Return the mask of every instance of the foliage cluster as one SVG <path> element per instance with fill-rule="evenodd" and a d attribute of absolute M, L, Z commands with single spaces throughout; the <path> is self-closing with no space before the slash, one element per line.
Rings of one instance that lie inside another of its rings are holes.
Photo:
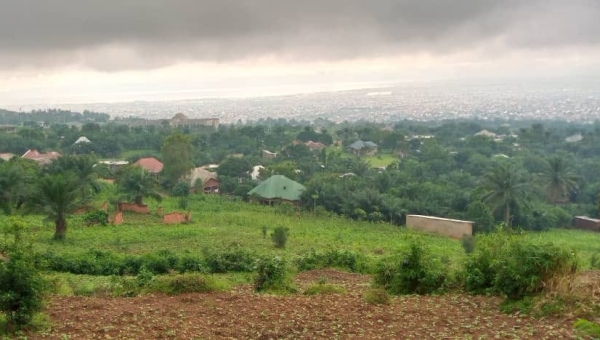
<path fill-rule="evenodd" d="M 320 253 L 313 250 L 299 257 L 294 261 L 299 271 L 305 271 L 323 268 L 337 268 L 351 271 L 352 272 L 368 272 L 368 267 L 366 258 L 362 255 L 351 251 L 345 250 L 330 249 L 328 251 Z"/>
<path fill-rule="evenodd" d="M 256 274 L 254 282 L 254 289 L 258 292 L 287 293 L 295 291 L 289 267 L 285 259 L 277 256 L 273 257 L 263 257 L 257 262 L 256 269 Z"/>
<path fill-rule="evenodd" d="M 37 312 L 41 310 L 46 289 L 46 283 L 38 269 L 34 258 L 32 255 L 32 247 L 23 240 L 21 234 L 23 227 L 22 222 L 18 221 L 13 221 L 12 225 L 8 227 L 5 231 L 12 235 L 12 241 L 10 237 L 5 237 L 5 243 L 2 243 L 0 249 L 0 310 L 6 317 L 9 329 L 14 330 L 19 329 L 29 324 Z"/>
<path fill-rule="evenodd" d="M 276 248 L 285 248 L 287 241 L 288 236 L 289 228 L 283 227 L 279 226 L 281 227 L 276 227 L 273 231 L 271 235 L 271 238 Z"/>
<path fill-rule="evenodd" d="M 529 240 L 518 234 L 509 234 L 499 231 L 491 234 L 479 236 L 476 241 L 476 251 L 469 256 L 464 269 L 465 289 L 470 292 L 477 293 L 494 293 L 501 294 L 513 300 L 541 292 L 550 280 L 574 273 L 578 267 L 578 260 L 576 254 L 572 251 L 548 242 Z"/>
<path fill-rule="evenodd" d="M 375 284 L 384 288 L 392 294 L 429 294 L 443 290 L 444 286 L 449 278 L 449 273 L 448 266 L 442 262 L 442 260 L 433 256 L 429 250 L 419 240 L 415 240 L 409 244 L 408 249 L 404 251 L 398 256 L 394 256 L 384 260 L 379 263 L 376 269 L 374 280 Z"/>
<path fill-rule="evenodd" d="M 94 210 L 94 211 L 87 213 L 83 216 L 83 220 L 86 225 L 99 225 L 106 226 L 108 223 L 108 212 L 103 210 Z"/>
<path fill-rule="evenodd" d="M 44 263 L 46 269 L 58 272 L 66 272 L 75 274 L 98 275 L 137 275 L 144 268 L 153 274 L 164 274 L 175 271 L 181 273 L 191 272 L 208 273 L 247 272 L 253 271 L 257 257 L 253 254 L 241 248 L 221 251 L 211 251 L 203 255 L 186 252 L 176 254 L 169 250 L 164 250 L 146 253 L 142 255 L 116 253 L 111 251 L 91 250 L 81 253 L 59 253 L 48 251 L 40 255 L 38 260 Z"/>

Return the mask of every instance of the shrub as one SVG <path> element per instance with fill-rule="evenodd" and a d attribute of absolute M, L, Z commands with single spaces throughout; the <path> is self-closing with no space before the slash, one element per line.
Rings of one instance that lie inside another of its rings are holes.
<path fill-rule="evenodd" d="M 367 270 L 366 259 L 362 255 L 346 250 L 330 250 L 324 253 L 316 253 L 314 250 L 295 260 L 295 263 L 299 270 L 304 271 L 316 269 L 333 267 L 348 270 L 352 272 L 366 272 Z"/>
<path fill-rule="evenodd" d="M 206 274 L 210 273 L 210 269 L 206 263 L 206 261 L 200 257 L 195 256 L 188 254 L 180 257 L 177 268 L 177 271 L 181 273 L 192 272 L 204 273 Z"/>
<path fill-rule="evenodd" d="M 600 325 L 596 323 L 583 319 L 578 319 L 574 324 L 574 328 L 580 335 L 590 337 L 596 339 L 600 338 Z"/>
<path fill-rule="evenodd" d="M 402 254 L 400 258 L 390 258 L 379 263 L 377 267 L 374 279 L 375 284 L 384 288 L 392 294 L 428 294 L 442 289 L 447 277 L 447 266 L 439 259 L 433 258 L 425 247 L 418 241 L 414 241 L 409 244 L 409 249 Z"/>
<path fill-rule="evenodd" d="M 142 266 L 139 271 L 136 277 L 136 282 L 139 288 L 140 287 L 145 287 L 149 286 L 153 283 L 154 279 L 154 274 L 144 266 Z"/>
<path fill-rule="evenodd" d="M 5 314 L 9 328 L 14 329 L 18 329 L 30 323 L 37 312 L 42 309 L 44 293 L 47 287 L 45 282 L 38 270 L 35 264 L 35 258 L 31 255 L 32 251 L 31 246 L 27 245 L 22 241 L 21 232 L 23 225 L 20 221 L 14 221 L 11 232 L 14 236 L 14 240 L 12 243 L 4 244 L 0 252 L 6 255 L 6 259 L 0 258 L 0 311 Z"/>
<path fill-rule="evenodd" d="M 550 243 L 545 243 L 530 241 L 519 235 L 509 235 L 499 231 L 493 234 L 480 236 L 478 240 L 478 246 L 476 250 L 468 259 L 465 266 L 465 287 L 467 291 L 478 293 L 486 293 L 490 292 L 503 294 L 510 299 L 515 300 L 541 292 L 550 280 L 571 274 L 577 270 L 578 265 L 575 253 Z"/>
<path fill-rule="evenodd" d="M 374 304 L 377 305 L 382 304 L 387 305 L 389 304 L 391 299 L 389 294 L 385 289 L 381 288 L 373 288 L 366 292 L 366 293 L 364 297 L 365 301 L 370 304 Z"/>
<path fill-rule="evenodd" d="M 263 239 L 266 239 L 267 233 L 268 231 L 267 226 L 262 226 L 262 231 Z"/>
<path fill-rule="evenodd" d="M 187 197 L 189 194 L 191 189 L 190 184 L 186 181 L 180 181 L 174 185 L 171 191 L 172 196 L 177 197 Z"/>
<path fill-rule="evenodd" d="M 462 239 L 461 240 L 461 244 L 465 252 L 465 253 L 470 254 L 474 252 L 475 248 L 475 242 L 473 237 L 469 235 L 464 235 Z"/>
<path fill-rule="evenodd" d="M 271 238 L 276 248 L 285 248 L 286 242 L 287 244 L 288 234 L 289 228 L 281 227 L 276 227 L 272 233 Z"/>
<path fill-rule="evenodd" d="M 266 292 L 283 293 L 294 292 L 287 263 L 279 257 L 266 257 L 259 260 L 256 269 L 256 274 L 254 282 L 254 287 L 257 292 Z"/>
<path fill-rule="evenodd" d="M 577 268 L 576 256 L 571 252 L 561 248 L 551 243 L 535 243 L 515 241 L 509 244 L 508 248 L 502 259 L 502 264 L 498 269 L 495 279 L 494 284 L 501 293 L 512 299 L 519 299 L 527 295 L 534 294 L 542 291 L 545 285 L 551 279 L 573 273 Z"/>
<path fill-rule="evenodd" d="M 189 203 L 188 197 L 186 196 L 184 197 L 180 197 L 178 200 L 178 205 L 179 209 L 185 210 L 188 209 Z"/>
<path fill-rule="evenodd" d="M 98 225 L 106 226 L 108 223 L 108 212 L 103 210 L 95 210 L 84 215 L 83 218 L 85 225 Z"/>
<path fill-rule="evenodd" d="M 600 269 L 600 250 L 597 250 L 592 256 L 590 262 L 591 268 L 594 269 Z"/>
<path fill-rule="evenodd" d="M 212 273 L 242 272 L 251 272 L 255 269 L 256 258 L 253 254 L 241 248 L 234 248 L 221 252 L 210 252 L 205 255 L 207 265 Z"/>
<path fill-rule="evenodd" d="M 155 253 L 146 254 L 142 256 L 143 265 L 154 274 L 165 274 L 172 270 L 175 270 L 178 266 L 179 260 L 178 256 L 173 253 L 169 250 L 162 250 Z"/>

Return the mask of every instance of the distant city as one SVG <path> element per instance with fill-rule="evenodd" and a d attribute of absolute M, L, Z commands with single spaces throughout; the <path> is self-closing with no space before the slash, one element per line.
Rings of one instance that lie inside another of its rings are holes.
<path fill-rule="evenodd" d="M 229 123 L 254 121 L 264 118 L 281 118 L 303 120 L 327 119 L 336 122 L 364 120 L 378 122 L 393 122 L 405 119 L 421 121 L 432 121 L 444 119 L 463 119 L 474 118 L 492 120 L 502 119 L 511 120 L 563 120 L 583 123 L 592 122 L 600 118 L 600 80 L 582 80 L 558 83 L 546 82 L 498 84 L 475 84 L 465 85 L 434 83 L 411 84 L 346 91 L 303 94 L 267 97 L 241 98 L 210 98 L 168 101 L 144 101 L 109 103 L 63 104 L 53 107 L 80 112 L 84 110 L 108 113 L 112 118 L 134 116 L 149 119 L 167 119 L 180 112 L 191 118 L 218 118 L 221 123 Z M 8 107 L 13 110 L 27 112 L 33 109 L 50 108 L 43 105 Z"/>

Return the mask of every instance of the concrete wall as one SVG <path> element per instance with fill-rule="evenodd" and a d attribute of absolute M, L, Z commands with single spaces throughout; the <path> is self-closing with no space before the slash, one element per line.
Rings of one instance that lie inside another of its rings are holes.
<path fill-rule="evenodd" d="M 407 215 L 406 221 L 406 225 L 408 228 L 426 232 L 433 233 L 459 239 L 465 235 L 472 236 L 472 222 L 459 220 L 447 219 L 432 216 L 412 215 Z"/>
<path fill-rule="evenodd" d="M 573 227 L 577 229 L 580 229 L 593 231 L 600 232 L 600 220 L 587 217 L 583 216 L 576 216 L 573 220 Z"/>

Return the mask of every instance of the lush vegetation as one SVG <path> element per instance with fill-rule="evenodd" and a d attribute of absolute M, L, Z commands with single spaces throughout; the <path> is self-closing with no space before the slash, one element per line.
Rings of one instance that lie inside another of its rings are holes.
<path fill-rule="evenodd" d="M 34 268 L 23 280 L 38 282 L 36 269 L 52 275 L 90 275 L 92 281 L 111 279 L 105 286 L 113 294 L 129 296 L 155 290 L 169 294 L 220 290 L 227 286 L 210 274 L 234 275 L 234 280 L 253 282 L 256 292 L 295 293 L 290 276 L 294 271 L 330 267 L 374 275 L 375 288 L 365 299 L 374 303 L 388 303 L 388 294 L 431 294 L 456 289 L 478 294 L 497 294 L 516 300 L 542 293 L 549 281 L 598 264 L 600 234 L 567 229 L 574 215 L 598 216 L 600 183 L 600 125 L 448 122 L 428 126 L 408 121 L 387 127 L 366 123 L 336 125 L 324 120 L 311 124 L 274 120 L 213 128 L 130 127 L 122 122 L 86 121 L 80 129 L 57 123 L 22 126 L 14 133 L 0 134 L 1 151 L 19 154 L 30 148 L 61 151 L 63 156 L 43 166 L 19 157 L 0 163 L 0 223 L 11 226 L 16 216 L 31 246 L 30 257 L 22 257 L 2 240 L 3 251 L 11 260 L 2 262 L 4 277 L 17 274 L 12 264 Z M 264 165 L 258 180 L 280 173 L 307 186 L 299 208 L 284 204 L 271 207 L 246 202 L 246 193 L 258 183 L 250 175 L 255 165 Z M 410 213 L 474 220 L 476 237 L 462 241 L 411 232 L 402 226 Z M 216 162 L 222 195 L 189 194 L 193 186 L 185 176 L 193 167 Z M 17 293 L 4 281 L 2 301 L 15 305 L 9 296 L 31 297 L 32 304 L 16 305 L 24 316 L 3 309 L 13 324 L 27 323 L 36 309 L 37 285 Z M 115 168 L 97 164 L 98 159 L 121 156 L 132 162 L 141 156 L 153 156 L 165 161 L 163 173 L 156 175 L 134 166 Z M 110 224 L 118 201 L 149 205 L 150 214 L 123 213 L 123 225 Z M 345 147 L 359 139 L 378 143 L 380 156 L 353 156 Z M 191 211 L 192 220 L 180 225 L 165 226 L 157 212 L 159 205 L 164 212 Z M 278 158 L 262 159 L 262 150 L 278 151 Z M 326 147 L 312 151 L 304 142 L 322 142 Z M 320 285 L 310 291 L 335 292 L 335 287 Z M 497 134 L 496 138 L 475 133 L 485 128 Z M 568 143 L 565 138 L 580 133 L 584 139 Z M 93 142 L 72 144 L 81 134 Z M 84 286 L 73 290 L 88 294 L 92 290 Z M 103 202 L 109 202 L 108 212 L 98 209 Z M 99 179 L 114 180 L 113 185 Z"/>

